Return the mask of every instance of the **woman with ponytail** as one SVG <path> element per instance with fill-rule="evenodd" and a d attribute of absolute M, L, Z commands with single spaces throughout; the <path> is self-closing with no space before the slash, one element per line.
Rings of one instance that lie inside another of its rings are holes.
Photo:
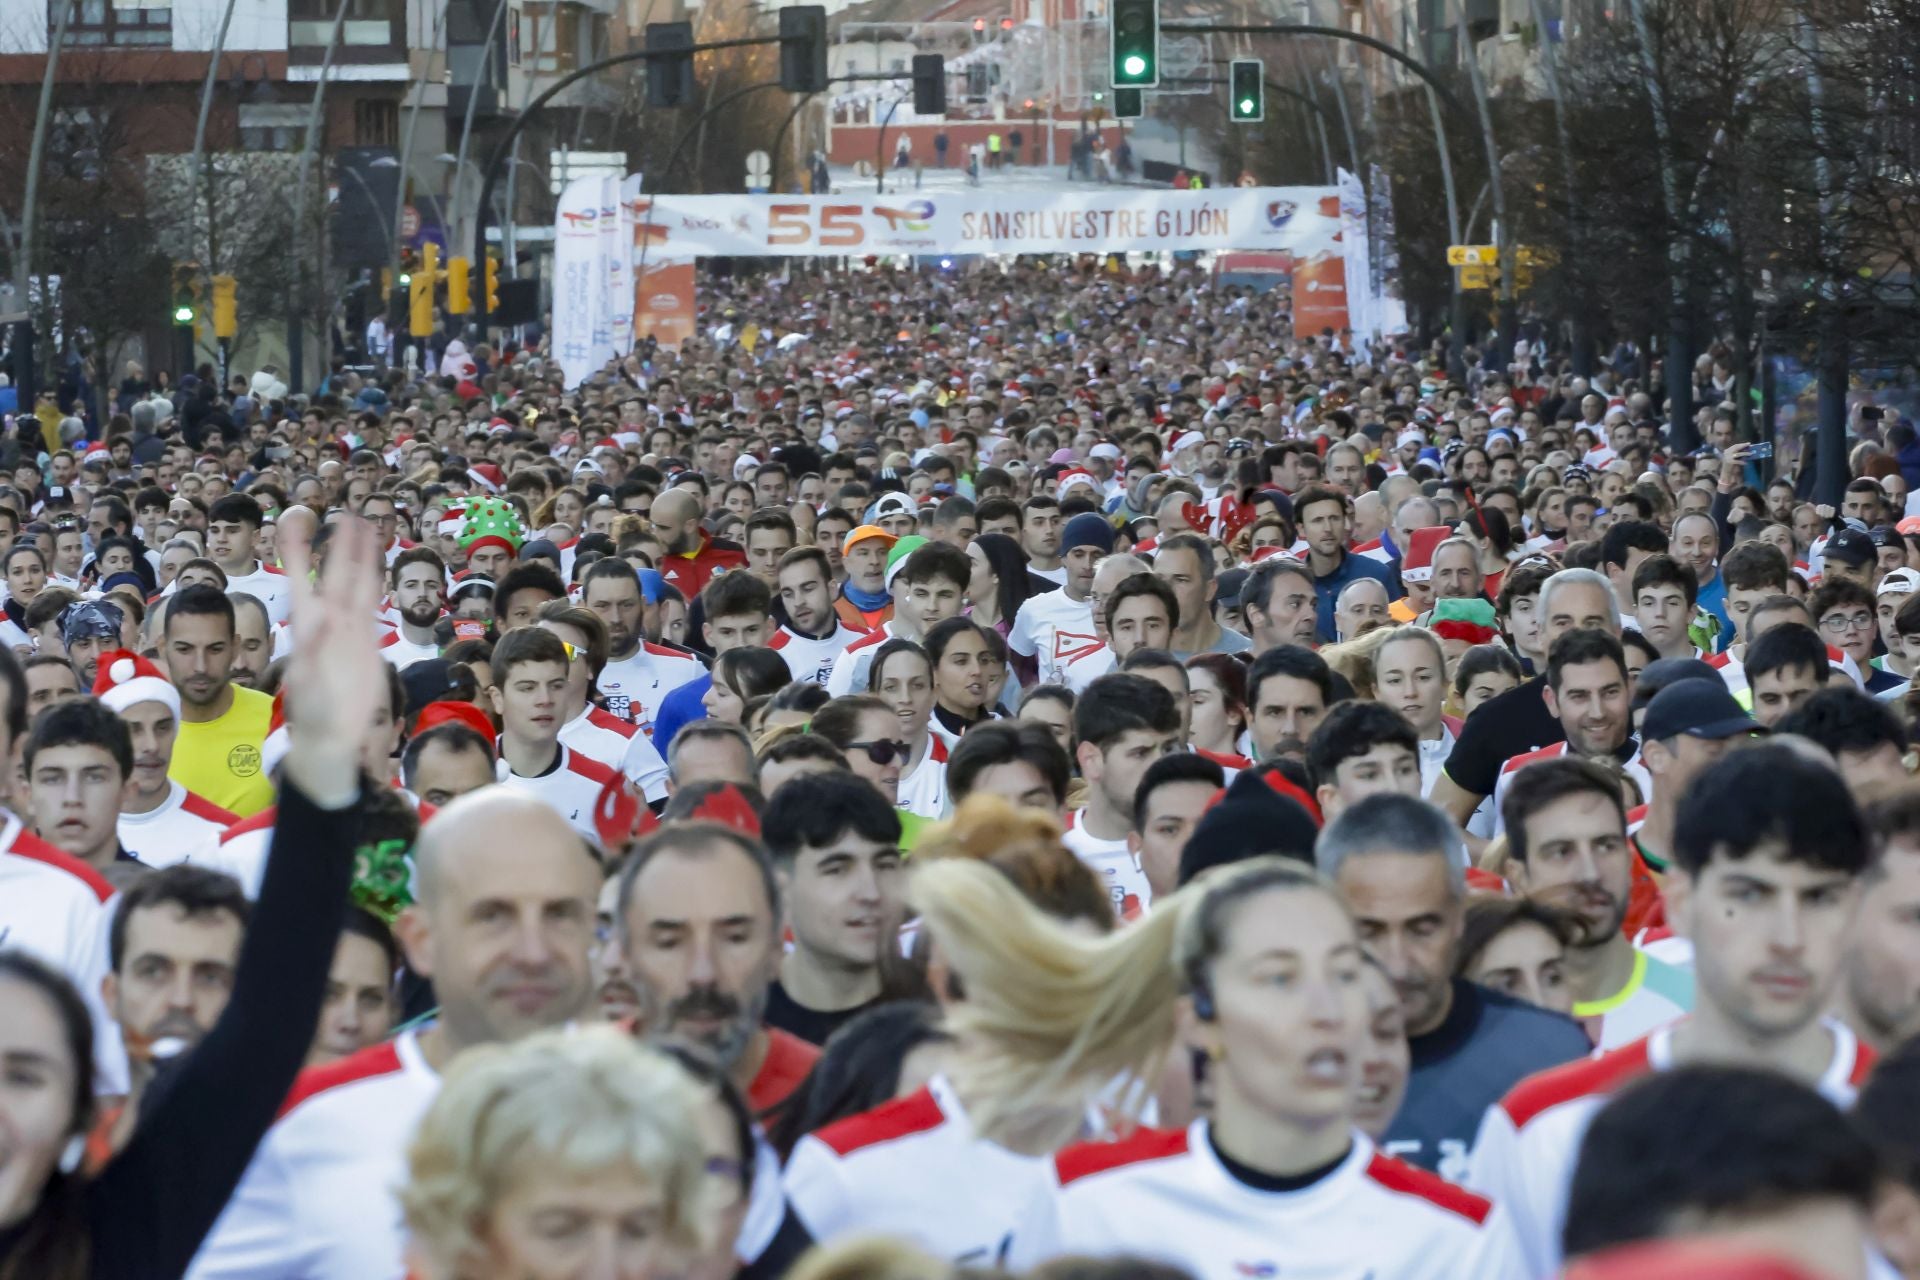
<path fill-rule="evenodd" d="M 824 1242 L 859 1235 L 899 1236 L 943 1258 L 990 1264 L 1004 1249 L 1013 1226 L 1035 1198 L 1047 1195 L 1049 1146 L 1019 1150 L 979 1135 L 969 1116 L 983 1100 L 974 1081 L 941 1071 L 915 1092 L 823 1127 L 794 1144 L 785 1172 L 785 1188 L 792 1210 L 815 1239 Z M 1110 897 L 1097 874 L 1062 846 L 1060 825 L 1033 809 L 1018 809 L 997 797 L 981 794 L 962 803 L 953 821 L 932 829 L 913 855 L 916 866 L 962 863 L 1005 890 L 1029 914 L 1076 936 L 1099 937 L 1115 928 Z M 967 1004 L 967 982 L 946 956 L 940 935 L 916 930 L 914 954 L 924 964 L 928 987 L 949 1018 Z M 1081 1135 L 1081 1114 L 1062 1128 L 1062 1139 Z M 962 1045 L 944 1048 L 942 1058 L 967 1052 Z"/>
<path fill-rule="evenodd" d="M 1014 1228 L 1005 1265 L 1016 1271 L 1065 1255 L 1134 1255 L 1179 1266 L 1200 1280 L 1236 1280 L 1250 1274 L 1365 1275 L 1415 1280 L 1518 1280 L 1526 1272 L 1505 1214 L 1482 1198 L 1380 1154 L 1353 1122 L 1369 1019 L 1365 964 L 1353 922 L 1325 880 L 1297 862 L 1267 857 L 1232 865 L 1160 901 L 1143 920 L 1115 934 L 1093 938 L 1047 919 L 987 868 L 951 859 L 918 869 L 911 896 L 968 998 L 948 1011 L 959 1045 L 951 1077 L 980 1136 L 1019 1151 L 1045 1151 L 1072 1137 L 1088 1104 L 1121 1080 L 1151 1080 L 1176 1042 L 1204 1063 L 1212 1114 L 1179 1131 L 1138 1130 L 1116 1141 L 1068 1145 L 1048 1163 L 1048 1187 Z"/>

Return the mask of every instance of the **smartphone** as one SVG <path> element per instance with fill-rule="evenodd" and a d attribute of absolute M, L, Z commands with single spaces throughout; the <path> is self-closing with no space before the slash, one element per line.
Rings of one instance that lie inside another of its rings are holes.
<path fill-rule="evenodd" d="M 1881 421 L 1884 416 L 1884 410 L 1878 406 L 1869 405 L 1861 407 L 1860 416 L 1863 421 Z"/>
<path fill-rule="evenodd" d="M 1774 445 L 1770 442 L 1756 443 L 1751 447 L 1746 455 L 1746 459 L 1755 461 L 1770 459 L 1774 456 Z"/>

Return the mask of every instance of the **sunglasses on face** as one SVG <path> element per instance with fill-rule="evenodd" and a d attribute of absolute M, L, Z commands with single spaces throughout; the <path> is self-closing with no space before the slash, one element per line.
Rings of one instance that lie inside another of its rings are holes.
<path fill-rule="evenodd" d="M 877 766 L 885 767 L 897 759 L 904 760 L 911 754 L 911 747 L 905 741 L 885 739 L 861 742 L 851 742 L 846 745 L 849 752 L 856 750 L 864 751 L 869 760 Z"/>

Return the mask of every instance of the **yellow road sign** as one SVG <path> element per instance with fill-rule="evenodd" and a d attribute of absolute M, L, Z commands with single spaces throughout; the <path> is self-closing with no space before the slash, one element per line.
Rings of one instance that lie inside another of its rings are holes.
<path fill-rule="evenodd" d="M 1482 266 L 1490 267 L 1498 265 L 1498 248 L 1493 245 L 1450 245 L 1447 252 L 1447 258 L 1449 265 L 1457 267 Z"/>
<path fill-rule="evenodd" d="M 1499 278 L 1499 273 L 1496 268 L 1475 264 L 1459 266 L 1458 272 L 1460 289 L 1469 291 L 1476 290 L 1489 290 L 1495 287 Z"/>

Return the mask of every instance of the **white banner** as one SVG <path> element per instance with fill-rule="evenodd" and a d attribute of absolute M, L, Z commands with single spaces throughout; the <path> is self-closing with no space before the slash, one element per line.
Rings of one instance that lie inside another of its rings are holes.
<path fill-rule="evenodd" d="M 1365 194 L 1357 175 L 1341 167 L 1337 172 L 1344 251 L 1344 266 L 1349 326 L 1357 337 L 1371 341 L 1379 337 L 1379 318 L 1375 313 L 1370 264 L 1370 247 Z"/>
<path fill-rule="evenodd" d="M 572 389 L 604 364 L 606 358 L 596 351 L 595 329 L 604 306 L 604 282 L 601 267 L 601 216 L 604 179 L 596 175 L 571 181 L 558 201 L 554 232 L 551 348 L 563 371 L 566 389 Z"/>
<path fill-rule="evenodd" d="M 647 261 L 714 256 L 966 255 L 1246 249 L 1287 250 L 1299 257 L 1340 251 L 1339 191 L 1331 186 L 1187 190 L 1118 188 L 1051 192 L 975 190 L 932 194 L 817 196 L 643 196 L 635 250 Z"/>

